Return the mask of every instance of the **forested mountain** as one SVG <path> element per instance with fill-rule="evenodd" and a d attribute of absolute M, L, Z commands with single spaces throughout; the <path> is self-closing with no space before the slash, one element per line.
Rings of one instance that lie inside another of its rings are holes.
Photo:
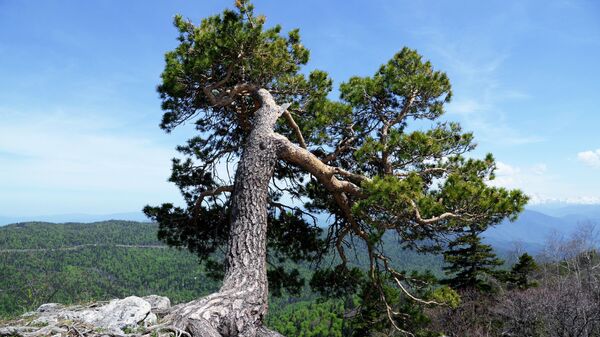
<path fill-rule="evenodd" d="M 140 296 L 152 294 L 167 296 L 175 303 L 188 301 L 218 289 L 219 283 L 205 276 L 203 267 L 199 265 L 197 257 L 187 251 L 168 247 L 157 239 L 157 224 L 125 221 L 106 221 L 89 224 L 73 223 L 58 224 L 37 222 L 13 224 L 0 228 L 0 317 L 14 316 L 48 302 L 73 303 L 125 297 L 134 294 Z M 311 321 L 306 317 L 336 307 L 338 302 L 314 303 L 316 296 L 306 287 L 299 296 L 291 297 L 286 294 L 279 298 L 274 298 L 271 304 L 272 309 L 269 320 L 274 324 L 285 324 L 289 332 L 300 327 L 279 315 L 291 315 L 292 310 L 298 322 Z M 385 239 L 387 251 L 408 270 L 434 270 L 440 274 L 442 261 L 441 256 L 425 255 L 401 249 L 392 235 Z M 301 273 L 308 275 L 312 266 L 308 265 L 300 267 Z M 366 262 L 355 259 L 353 264 L 360 266 Z M 312 323 L 302 323 L 319 326 L 322 318 Z M 327 317 L 327 323 L 323 322 L 324 326 L 330 326 L 331 320 Z M 287 308 L 280 313 L 279 308 Z"/>
<path fill-rule="evenodd" d="M 63 223 L 67 222 L 88 223 L 105 221 L 111 219 L 115 219 L 131 221 L 147 222 L 147 218 L 142 212 L 121 212 L 123 213 L 101 214 L 90 214 L 82 213 L 60 214 L 47 215 L 29 216 L 0 216 L 0 226 L 17 223 L 26 222 L 40 222 Z"/>
<path fill-rule="evenodd" d="M 516 221 L 512 222 L 505 220 L 499 225 L 490 228 L 482 234 L 486 242 L 493 245 L 497 250 L 502 251 L 511 250 L 515 248 L 515 244 L 519 244 L 520 248 L 535 254 L 540 252 L 547 241 L 552 238 L 561 237 L 568 237 L 572 235 L 582 226 L 589 224 L 600 223 L 600 217 L 594 218 L 595 210 L 600 210 L 600 206 L 595 205 L 583 205 L 577 206 L 573 205 L 567 208 L 557 208 L 537 206 L 532 209 L 526 209 L 521 213 Z"/>
<path fill-rule="evenodd" d="M 530 206 L 521 213 L 516 221 L 512 222 L 506 221 L 487 230 L 483 235 L 485 241 L 493 245 L 497 250 L 502 251 L 514 249 L 514 244 L 519 243 L 522 248 L 532 253 L 536 253 L 540 251 L 545 241 L 553 235 L 570 236 L 580 224 L 600 222 L 600 205 L 551 204 Z M 145 217 L 142 213 L 130 212 L 117 214 L 101 215 L 73 214 L 33 217 L 44 222 L 73 222 L 71 228 L 79 228 L 81 223 L 88 223 L 98 221 L 102 219 L 121 219 L 139 221 L 143 222 Z M 22 221 L 28 217 L 0 217 L 0 226 Z M 32 222 L 27 221 L 26 227 L 39 221 Z M 109 235 L 98 231 L 99 236 Z M 154 243 L 159 244 L 158 240 L 153 236 Z M 69 231 L 69 226 L 64 226 L 65 230 Z"/>
<path fill-rule="evenodd" d="M 175 303 L 185 302 L 216 290 L 220 285 L 206 275 L 196 256 L 186 251 L 167 247 L 156 239 L 157 224 L 122 221 L 106 221 L 89 224 L 69 223 L 63 224 L 41 223 L 20 223 L 0 228 L 0 318 L 10 318 L 49 302 L 76 303 L 155 294 L 167 296 Z M 500 273 L 499 278 L 509 280 L 505 290 L 491 294 L 466 292 L 461 294 L 463 304 L 457 309 L 431 307 L 424 312 L 430 317 L 422 322 L 434 331 L 470 333 L 484 327 L 498 327 L 504 324 L 512 330 L 528 327 L 515 324 L 522 310 L 528 311 L 527 322 L 539 318 L 540 329 L 570 328 L 559 324 L 573 324 L 573 330 L 585 325 L 593 332 L 600 328 L 595 320 L 581 321 L 577 316 L 581 309 L 594 316 L 600 309 L 595 303 L 598 295 L 597 271 L 598 255 L 594 252 L 586 253 L 589 238 L 578 248 L 573 246 L 574 241 L 565 242 L 569 249 L 556 248 L 566 255 L 554 257 L 561 263 L 543 265 L 526 284 L 540 285 L 531 289 L 520 289 L 513 274 Z M 270 300 L 271 311 L 266 319 L 267 325 L 289 336 L 320 337 L 346 335 L 349 324 L 348 317 L 357 313 L 356 303 L 351 299 L 321 299 L 306 286 L 299 295 L 291 296 L 286 293 Z M 385 235 L 386 251 L 407 270 L 432 271 L 441 278 L 442 257 L 434 255 L 424 255 L 401 249 L 393 235 Z M 311 273 L 312 265 L 300 265 L 300 272 L 307 276 Z M 354 265 L 366 267 L 364 261 L 354 260 Z M 548 301 L 544 299 L 562 296 L 562 300 Z M 551 303 L 564 303 L 562 307 L 552 307 Z M 483 311 L 475 308 L 479 305 L 489 306 Z M 589 279 L 590 286 L 580 282 Z M 490 336 L 496 336 L 494 330 L 489 330 Z"/>
<path fill-rule="evenodd" d="M 9 225 L 1 229 L 0 244 L 0 249 L 29 249 L 48 248 L 48 249 L 69 247 L 88 244 L 105 245 L 164 245 L 157 239 L 156 232 L 157 228 L 156 224 L 125 221 L 107 221 L 89 224 L 73 223 L 63 223 L 59 224 L 40 222 L 28 222 Z"/>
<path fill-rule="evenodd" d="M 505 250 L 509 249 L 516 243 L 522 244 L 523 248 L 531 252 L 539 252 L 547 239 L 554 234 L 569 235 L 577 228 L 577 222 L 570 222 L 560 218 L 551 216 L 536 211 L 526 210 L 520 214 L 518 219 L 514 222 L 505 221 L 500 225 L 489 228 L 483 235 L 486 241 L 498 248 Z"/>
<path fill-rule="evenodd" d="M 0 228 L 0 316 L 9 316 L 33 309 L 42 303 L 51 302 L 69 303 L 108 299 L 136 294 L 145 295 L 159 292 L 177 302 L 192 299 L 217 287 L 216 283 L 205 279 L 195 257 L 184 251 L 168 248 L 156 240 L 156 228 L 155 224 L 118 221 L 109 221 L 91 224 L 79 224 L 21 223 Z"/>

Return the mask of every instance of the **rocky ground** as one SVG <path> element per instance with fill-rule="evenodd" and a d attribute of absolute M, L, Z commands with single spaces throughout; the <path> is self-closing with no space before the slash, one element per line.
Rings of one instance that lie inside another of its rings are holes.
<path fill-rule="evenodd" d="M 42 305 L 35 311 L 26 313 L 17 319 L 0 324 L 0 336 L 23 337 L 45 336 L 100 337 L 116 336 L 121 337 L 147 336 L 151 337 L 168 336 L 180 336 L 188 334 L 158 323 L 159 320 L 171 310 L 170 300 L 165 297 L 152 295 L 142 298 L 133 296 L 122 299 L 117 299 L 107 302 L 98 302 L 87 305 L 64 306 L 56 303 L 50 303 Z"/>

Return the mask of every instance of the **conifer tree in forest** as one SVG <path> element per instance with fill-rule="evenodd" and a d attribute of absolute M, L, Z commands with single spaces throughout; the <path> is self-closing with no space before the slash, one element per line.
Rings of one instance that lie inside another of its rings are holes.
<path fill-rule="evenodd" d="M 441 282 L 450 285 L 453 289 L 460 290 L 464 290 L 468 289 L 485 291 L 490 289 L 490 285 L 485 281 L 496 273 L 495 268 L 503 264 L 505 262 L 498 258 L 490 245 L 482 244 L 480 236 L 481 232 L 487 227 L 482 228 L 474 226 L 467 230 L 464 234 L 460 234 L 453 240 L 449 243 L 448 248 L 444 253 L 444 260 L 448 265 L 443 268 L 447 275 L 451 277 Z"/>
<path fill-rule="evenodd" d="M 531 275 L 534 271 L 538 270 L 538 266 L 533 257 L 526 253 L 523 253 L 519 258 L 518 262 L 513 266 L 509 274 L 508 279 L 510 284 L 515 287 L 522 290 L 533 287 L 537 286 L 537 282 L 530 280 Z"/>
<path fill-rule="evenodd" d="M 381 244 L 384 232 L 393 231 L 403 246 L 423 250 L 439 248 L 438 239 L 474 223 L 497 223 L 507 217 L 515 219 L 527 199 L 520 191 L 487 186 L 486 182 L 494 177 L 495 163 L 491 155 L 478 159 L 463 156 L 475 147 L 472 134 L 464 132 L 458 124 L 438 121 L 452 95 L 449 79 L 413 50 L 404 47 L 371 76 L 350 78 L 339 86 L 340 99 L 331 100 L 332 81 L 324 70 L 301 71 L 309 59 L 309 50 L 302 44 L 297 28 L 285 33 L 279 25 L 266 27 L 264 16 L 256 15 L 248 0 L 237 0 L 236 9 L 206 18 L 197 26 L 178 15 L 175 19 L 179 45 L 165 55 L 166 64 L 158 88 L 164 113 L 160 127 L 168 132 L 185 123 L 193 123 L 198 133 L 178 148 L 184 159 L 174 159 L 170 180 L 178 186 L 187 204 L 183 207 L 167 204 L 145 207 L 144 212 L 159 224 L 159 237 L 171 245 L 182 246 L 197 254 L 215 271 L 222 265 L 223 284 L 218 292 L 177 307 L 165 320 L 172 327 L 186 331 L 193 336 L 281 336 L 263 325 L 268 306 L 269 288 L 297 290 L 304 282 L 298 273 L 285 265 L 287 261 L 309 260 L 334 253 L 340 265 L 321 271 L 332 284 L 351 291 L 357 274 L 362 273 L 360 279 L 371 284 L 388 317 L 397 315 L 388 304 L 385 287 L 394 286 L 412 302 L 435 303 L 432 299 L 419 298 L 411 294 L 411 278 L 393 268 L 403 261 L 390 261 Z M 364 272 L 347 267 L 349 246 L 361 242 L 370 267 Z M 317 217 L 329 219 L 324 230 L 317 226 Z M 428 127 L 422 130 L 410 126 L 415 120 Z"/>

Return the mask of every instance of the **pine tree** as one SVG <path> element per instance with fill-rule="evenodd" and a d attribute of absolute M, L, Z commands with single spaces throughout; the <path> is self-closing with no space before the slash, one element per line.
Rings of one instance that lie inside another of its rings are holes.
<path fill-rule="evenodd" d="M 509 275 L 509 283 L 510 285 L 523 290 L 528 288 L 537 286 L 537 282 L 533 281 L 529 279 L 532 273 L 538 269 L 538 267 L 533 257 L 526 253 L 523 253 L 519 258 L 519 260 L 512 268 Z"/>
<path fill-rule="evenodd" d="M 485 280 L 492 276 L 496 273 L 495 268 L 503 264 L 503 260 L 499 259 L 493 251 L 492 247 L 481 242 L 480 234 L 484 228 L 470 227 L 465 233 L 459 235 L 449 243 L 448 248 L 444 253 L 444 257 L 445 261 L 448 265 L 443 268 L 449 277 L 442 282 L 457 290 L 473 289 L 482 290 L 490 290 L 490 284 Z"/>
<path fill-rule="evenodd" d="M 370 265 L 364 279 L 381 295 L 372 297 L 385 304 L 384 283 L 395 285 L 399 291 L 408 294 L 410 279 L 396 270 L 382 248 L 381 241 L 386 231 L 394 232 L 403 246 L 421 249 L 439 249 L 439 238 L 472 223 L 497 223 L 507 217 L 514 219 L 528 199 L 519 191 L 487 186 L 486 181 L 494 178 L 495 162 L 491 155 L 478 159 L 462 156 L 475 148 L 472 134 L 463 132 L 459 124 L 438 121 L 453 94 L 447 74 L 437 70 L 414 50 L 403 48 L 371 76 L 351 78 L 339 86 L 340 98 L 331 101 L 332 81 L 325 71 L 302 72 L 302 66 L 309 61 L 309 50 L 302 44 L 297 28 L 284 34 L 280 25 L 266 26 L 264 16 L 256 15 L 248 0 L 237 0 L 235 9 L 205 19 L 197 26 L 178 15 L 175 19 L 179 45 L 165 55 L 166 64 L 158 87 L 164 112 L 160 126 L 168 133 L 183 123 L 194 123 L 198 134 L 178 149 L 184 158 L 174 159 L 171 180 L 179 187 L 185 200 L 184 207 L 171 204 L 145 208 L 145 213 L 159 224 L 159 237 L 171 245 L 188 247 L 214 268 L 222 268 L 223 284 L 219 292 L 178 307 L 165 320 L 195 336 L 276 336 L 262 324 L 268 308 L 268 276 L 272 285 L 298 285 L 302 280 L 284 262 L 315 258 L 331 251 L 340 263 L 331 276 L 334 284 L 354 273 L 348 266 L 347 247 L 360 241 Z M 314 214 L 330 214 L 326 237 L 322 236 Z M 429 129 L 413 131 L 406 126 L 417 119 Z"/>

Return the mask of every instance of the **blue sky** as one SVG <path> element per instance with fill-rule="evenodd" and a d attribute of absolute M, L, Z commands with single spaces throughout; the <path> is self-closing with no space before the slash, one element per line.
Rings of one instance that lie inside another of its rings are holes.
<path fill-rule="evenodd" d="M 353 75 L 369 75 L 405 45 L 418 50 L 439 69 L 447 72 L 454 86 L 454 98 L 444 118 L 461 122 L 465 129 L 473 131 L 478 142 L 477 157 L 492 151 L 499 162 L 497 185 L 521 188 L 537 201 L 564 200 L 575 202 L 600 202 L 600 108 L 597 103 L 600 97 L 600 3 L 593 1 L 382 1 L 299 1 L 293 2 L 256 0 L 257 11 L 265 14 L 270 24 L 281 23 L 285 29 L 300 27 L 305 45 L 311 49 L 310 68 L 327 69 L 338 84 Z M 0 1 L 0 215 L 34 215 L 72 213 L 114 213 L 140 210 L 145 204 L 179 200 L 177 189 L 166 181 L 175 147 L 193 132 L 186 127 L 167 136 L 157 126 L 161 116 L 160 102 L 155 91 L 163 65 L 163 53 L 176 45 L 176 33 L 171 23 L 174 14 L 180 13 L 194 21 L 232 5 L 233 1 L 66 1 Z"/>

